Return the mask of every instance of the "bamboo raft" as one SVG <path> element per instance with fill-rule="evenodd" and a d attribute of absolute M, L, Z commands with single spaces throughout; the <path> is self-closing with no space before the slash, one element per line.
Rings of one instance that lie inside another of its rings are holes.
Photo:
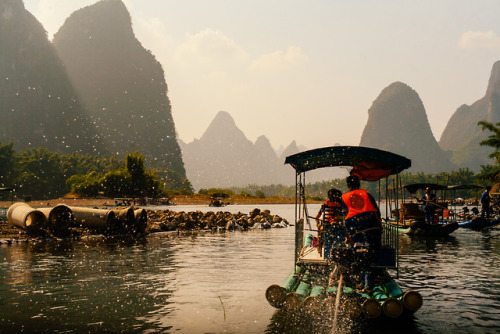
<path fill-rule="evenodd" d="M 403 198 L 398 190 L 402 189 L 399 173 L 411 166 L 411 160 L 393 153 L 371 148 L 355 146 L 332 146 L 302 152 L 287 157 L 285 163 L 291 165 L 296 170 L 295 221 L 295 258 L 294 267 L 281 285 L 275 284 L 268 287 L 265 294 L 270 305 L 293 314 L 332 319 L 333 326 L 337 326 L 337 318 L 342 317 L 373 320 L 382 318 L 394 320 L 414 313 L 422 307 L 423 299 L 420 293 L 414 290 L 403 291 L 390 274 L 389 270 L 395 271 L 394 277 L 399 277 L 399 233 L 397 227 L 387 223 L 382 230 L 380 247 L 377 251 L 376 263 L 367 263 L 363 253 L 368 250 L 354 247 L 353 243 L 347 243 L 341 238 L 336 238 L 326 256 L 322 255 L 325 250 L 313 243 L 313 234 L 306 234 L 305 223 L 312 232 L 310 218 L 319 219 L 308 214 L 305 191 L 305 173 L 318 168 L 333 167 L 352 168 L 350 173 L 367 182 L 378 181 L 379 204 L 383 185 L 387 195 L 391 186 L 396 199 Z M 371 291 L 362 289 L 364 285 L 360 278 L 367 273 L 375 275 L 374 286 L 370 285 Z M 386 213 L 391 211 L 386 200 Z M 351 220 L 351 228 L 357 229 Z M 345 228 L 345 220 L 340 223 Z"/>
<path fill-rule="evenodd" d="M 311 244 L 313 236 L 307 235 L 297 263 L 281 285 L 274 284 L 268 287 L 265 294 L 267 300 L 271 306 L 290 312 L 308 316 L 322 316 L 329 317 L 333 316 L 335 308 L 338 288 L 335 281 L 328 270 L 328 263 Z M 358 318 L 375 319 L 384 317 L 394 319 L 411 314 L 419 310 L 424 302 L 420 293 L 414 290 L 403 291 L 395 281 L 386 272 L 383 281 L 374 288 L 371 294 L 364 293 L 355 288 L 347 286 L 341 286 L 342 292 L 339 306 L 341 315 L 354 319 Z"/>

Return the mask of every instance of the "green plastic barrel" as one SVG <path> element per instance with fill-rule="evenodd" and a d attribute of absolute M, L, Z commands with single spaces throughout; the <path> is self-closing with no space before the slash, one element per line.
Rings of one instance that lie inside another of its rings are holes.
<path fill-rule="evenodd" d="M 321 309 L 321 297 L 326 289 L 323 286 L 319 285 L 315 285 L 313 286 L 312 286 L 310 294 L 304 300 L 302 304 L 302 309 L 306 314 L 311 315 L 315 315 L 319 313 Z"/>

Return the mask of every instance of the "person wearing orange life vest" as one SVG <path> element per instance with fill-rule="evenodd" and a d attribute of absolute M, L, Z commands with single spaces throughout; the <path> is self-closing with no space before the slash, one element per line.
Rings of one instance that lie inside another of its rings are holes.
<path fill-rule="evenodd" d="M 340 224 L 342 217 L 341 191 L 333 188 L 328 191 L 328 198 L 321 207 L 315 218 L 318 231 L 318 235 L 320 240 L 318 249 L 321 254 L 321 245 L 323 245 L 324 251 L 324 258 L 326 259 L 330 257 L 330 252 L 332 244 L 336 242 L 342 242 L 345 238 L 344 228 Z M 323 220 L 319 220 L 323 214 Z"/>
<path fill-rule="evenodd" d="M 361 256 L 369 262 L 365 269 L 364 278 L 364 289 L 370 292 L 374 286 L 374 270 L 378 256 L 381 244 L 382 228 L 379 208 L 374 198 L 365 190 L 360 188 L 360 180 L 356 175 L 352 175 L 347 178 L 346 183 L 350 191 L 342 195 L 342 203 L 347 212 L 344 222 L 348 241 L 356 251 L 357 254 Z"/>

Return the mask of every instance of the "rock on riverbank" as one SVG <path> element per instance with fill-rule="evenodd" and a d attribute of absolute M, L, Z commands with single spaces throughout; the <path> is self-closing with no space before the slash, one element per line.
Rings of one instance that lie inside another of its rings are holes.
<path fill-rule="evenodd" d="M 162 210 L 158 211 L 148 210 L 148 219 L 149 223 L 146 231 L 152 232 L 182 230 L 239 230 L 258 229 L 281 228 L 290 226 L 287 220 L 277 215 L 272 215 L 269 210 L 261 210 L 257 208 L 246 214 L 240 212 L 236 213 L 224 212 L 220 211 L 216 212 L 211 211 L 204 213 L 200 211 L 188 212 L 177 212 L 169 210 Z"/>

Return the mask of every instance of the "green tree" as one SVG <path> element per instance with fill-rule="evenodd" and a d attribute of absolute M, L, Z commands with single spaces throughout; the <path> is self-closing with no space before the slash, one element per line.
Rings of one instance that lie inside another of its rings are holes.
<path fill-rule="evenodd" d="M 13 181 L 18 171 L 16 169 L 16 153 L 13 147 L 13 142 L 4 144 L 0 142 L 0 187 L 8 187 L 12 186 Z"/>
<path fill-rule="evenodd" d="M 479 143 L 482 146 L 490 146 L 495 150 L 488 156 L 494 160 L 494 166 L 481 166 L 482 170 L 479 174 L 478 177 L 484 180 L 495 181 L 497 180 L 500 173 L 500 123 L 493 124 L 493 123 L 485 121 L 479 121 L 478 124 L 482 127 L 482 131 L 487 130 L 493 133 L 489 135 L 487 139 L 484 140 Z"/>
<path fill-rule="evenodd" d="M 18 194 L 28 196 L 35 198 L 44 199 L 56 198 L 65 195 L 69 190 L 66 185 L 66 178 L 61 169 L 61 156 L 57 153 L 51 152 L 44 148 L 37 148 L 21 152 L 18 156 L 18 162 L 20 173 L 16 179 L 14 185 Z"/>
<path fill-rule="evenodd" d="M 102 190 L 102 183 L 103 175 L 99 174 L 93 171 L 85 175 L 80 174 L 71 176 L 66 182 L 68 187 L 71 189 L 71 193 L 79 194 L 88 197 L 97 197 Z"/>
<path fill-rule="evenodd" d="M 500 123 L 493 124 L 493 123 L 485 121 L 479 121 L 478 124 L 482 127 L 482 131 L 487 130 L 491 131 L 493 133 L 487 137 L 489 138 L 478 143 L 482 146 L 490 146 L 495 150 L 488 156 L 495 160 L 495 165 L 500 165 Z"/>

